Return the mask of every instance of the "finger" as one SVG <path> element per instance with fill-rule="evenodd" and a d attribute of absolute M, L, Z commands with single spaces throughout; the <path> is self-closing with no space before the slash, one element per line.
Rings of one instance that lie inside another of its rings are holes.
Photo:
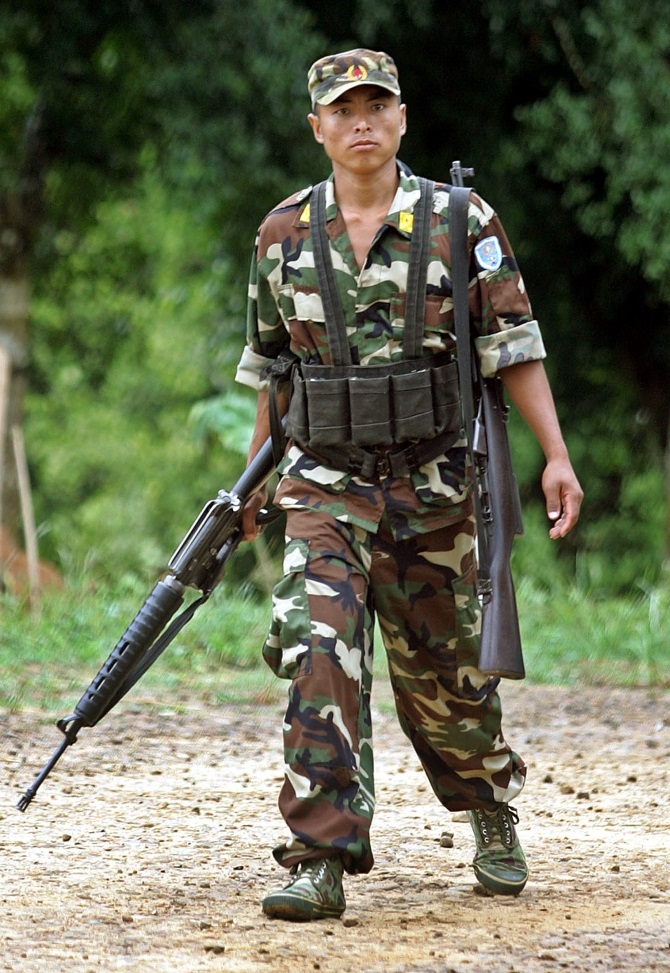
<path fill-rule="evenodd" d="M 546 508 L 548 519 L 556 523 L 560 518 L 563 512 L 563 505 L 561 501 L 559 489 L 548 488 L 546 492 Z"/>
<path fill-rule="evenodd" d="M 578 520 L 580 503 L 577 497 L 568 492 L 564 497 L 560 516 L 556 518 L 553 526 L 550 530 L 550 535 L 553 539 L 565 537 L 572 529 Z"/>
<path fill-rule="evenodd" d="M 264 491 L 259 491 L 250 498 L 245 505 L 242 514 L 242 541 L 254 541 L 261 531 L 263 525 L 259 525 L 256 520 L 258 513 L 267 499 L 267 493 Z"/>

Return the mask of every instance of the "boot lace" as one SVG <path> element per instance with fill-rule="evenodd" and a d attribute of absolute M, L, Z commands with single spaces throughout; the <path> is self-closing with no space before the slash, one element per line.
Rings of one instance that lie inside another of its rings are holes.
<path fill-rule="evenodd" d="M 475 811 L 479 831 L 483 842 L 488 846 L 497 836 L 506 847 L 512 847 L 515 841 L 515 825 L 519 823 L 519 817 L 515 808 L 503 804 L 494 812 L 487 812 L 480 808 Z"/>

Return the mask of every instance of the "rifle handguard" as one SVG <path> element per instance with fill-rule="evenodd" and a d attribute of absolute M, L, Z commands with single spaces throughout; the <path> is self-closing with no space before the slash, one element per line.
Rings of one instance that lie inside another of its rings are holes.
<path fill-rule="evenodd" d="M 206 504 L 168 562 L 169 573 L 159 580 L 76 706 L 74 712 L 56 722 L 65 738 L 16 805 L 20 811 L 25 811 L 41 786 L 67 748 L 74 743 L 81 728 L 94 726 L 116 705 L 170 643 L 222 578 L 226 563 L 240 541 L 242 509 L 246 500 L 263 486 L 274 470 L 271 439 L 268 439 L 229 492 L 223 490 Z M 203 596 L 173 618 L 184 599 L 185 588 L 190 586 L 200 590 Z M 274 519 L 279 511 L 261 512 L 265 520 Z"/>

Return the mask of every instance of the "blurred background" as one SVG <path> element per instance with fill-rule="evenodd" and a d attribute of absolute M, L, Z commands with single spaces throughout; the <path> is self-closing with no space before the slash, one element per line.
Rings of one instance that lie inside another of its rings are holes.
<path fill-rule="evenodd" d="M 542 457 L 523 425 L 512 419 L 513 448 L 525 513 L 526 535 L 515 545 L 514 564 L 532 670 L 538 678 L 577 678 L 588 663 L 589 678 L 651 683 L 670 680 L 667 648 L 670 458 L 670 25 L 664 0 L 632 5 L 626 0 L 486 0 L 445 3 L 440 0 L 246 0 L 52 0 L 0 0 L 0 244 L 1 612 L 0 665 L 20 675 L 29 663 L 40 668 L 46 625 L 50 652 L 72 653 L 84 635 L 125 625 L 124 611 L 152 582 L 206 500 L 234 482 L 244 465 L 255 407 L 254 395 L 232 381 L 244 339 L 246 281 L 256 226 L 273 203 L 328 174 L 327 161 L 308 133 L 306 71 L 321 54 L 360 46 L 387 50 L 397 61 L 410 126 L 400 156 L 416 173 L 448 181 L 452 159 L 475 168 L 474 187 L 498 210 L 514 247 L 549 351 L 547 363 L 571 457 L 586 493 L 581 523 L 560 545 L 549 543 L 540 484 Z M 185 657 L 237 658 L 246 637 L 249 658 L 257 659 L 280 542 L 281 526 L 237 554 L 224 583 L 228 612 L 216 611 L 183 648 Z M 25 547 L 34 535 L 40 557 L 41 610 L 26 619 Z M 234 599 L 241 599 L 236 631 L 221 631 Z"/>

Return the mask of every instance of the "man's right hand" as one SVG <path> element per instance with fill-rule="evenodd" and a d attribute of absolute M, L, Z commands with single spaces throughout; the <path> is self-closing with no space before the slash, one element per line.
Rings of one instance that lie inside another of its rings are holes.
<path fill-rule="evenodd" d="M 245 504 L 242 513 L 242 541 L 251 541 L 255 540 L 261 531 L 262 527 L 256 523 L 256 517 L 261 508 L 267 503 L 268 495 L 267 490 L 261 489 L 252 496 Z"/>

